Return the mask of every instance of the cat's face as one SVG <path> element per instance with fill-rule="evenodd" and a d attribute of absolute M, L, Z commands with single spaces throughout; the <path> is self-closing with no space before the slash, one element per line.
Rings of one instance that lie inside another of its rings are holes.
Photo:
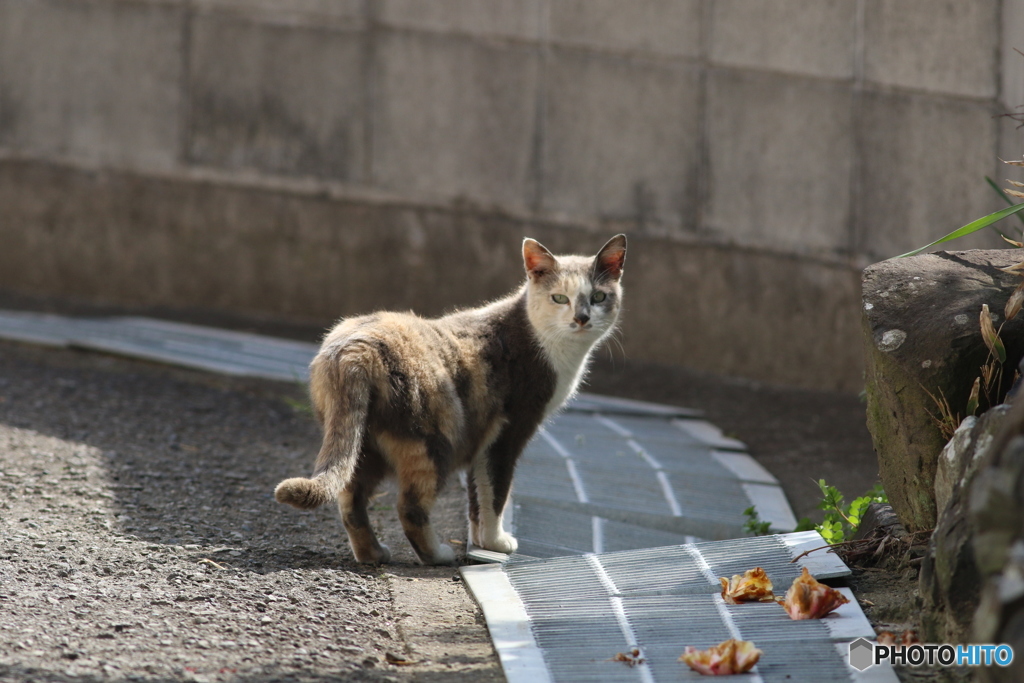
<path fill-rule="evenodd" d="M 528 315 L 536 330 L 548 341 L 592 344 L 606 334 L 614 327 L 621 305 L 622 288 L 620 283 L 625 254 L 625 235 L 619 235 L 611 239 L 594 257 L 570 256 L 555 256 L 533 239 L 524 240 L 524 262 L 528 275 Z"/>

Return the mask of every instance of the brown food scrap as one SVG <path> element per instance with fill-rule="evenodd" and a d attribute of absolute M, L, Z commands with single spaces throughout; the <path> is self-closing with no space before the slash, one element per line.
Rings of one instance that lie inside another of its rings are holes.
<path fill-rule="evenodd" d="M 721 577 L 722 590 L 721 594 L 724 601 L 733 604 L 758 601 L 766 602 L 775 600 L 772 583 L 765 572 L 760 566 L 746 571 L 743 575 L 734 575 L 731 580 Z"/>
<path fill-rule="evenodd" d="M 646 661 L 642 656 L 641 652 L 639 648 L 633 648 L 627 653 L 617 653 L 610 661 L 624 662 L 630 667 L 642 664 Z"/>
<path fill-rule="evenodd" d="M 819 582 L 809 573 L 808 569 L 804 566 L 801 576 L 795 579 L 787 592 L 784 600 L 779 601 L 792 619 L 798 620 L 822 618 L 849 601 L 838 591 Z"/>
<path fill-rule="evenodd" d="M 754 667 L 760 658 L 762 651 L 749 641 L 731 639 L 705 650 L 699 650 L 688 645 L 679 660 L 684 662 L 692 669 L 703 675 L 727 675 L 745 673 Z"/>

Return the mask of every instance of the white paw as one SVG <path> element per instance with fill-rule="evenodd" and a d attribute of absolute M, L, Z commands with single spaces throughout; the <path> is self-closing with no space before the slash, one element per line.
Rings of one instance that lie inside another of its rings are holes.
<path fill-rule="evenodd" d="M 477 546 L 481 546 L 481 541 L 480 524 L 470 521 L 469 530 L 469 539 L 472 544 Z"/>
<path fill-rule="evenodd" d="M 436 565 L 450 565 L 455 563 L 455 553 L 451 546 L 444 544 L 437 544 L 431 564 Z"/>
<path fill-rule="evenodd" d="M 498 536 L 491 540 L 480 545 L 485 549 L 503 553 L 510 554 L 516 551 L 518 547 L 518 542 L 512 535 L 502 531 Z"/>

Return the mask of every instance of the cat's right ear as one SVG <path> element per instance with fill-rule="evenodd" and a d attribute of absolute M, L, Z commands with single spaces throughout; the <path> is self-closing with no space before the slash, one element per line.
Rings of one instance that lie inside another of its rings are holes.
<path fill-rule="evenodd" d="M 539 279 L 552 272 L 557 269 L 557 262 L 554 256 L 545 247 L 535 240 L 531 238 L 525 238 L 523 244 L 523 254 L 525 270 L 531 278 Z"/>

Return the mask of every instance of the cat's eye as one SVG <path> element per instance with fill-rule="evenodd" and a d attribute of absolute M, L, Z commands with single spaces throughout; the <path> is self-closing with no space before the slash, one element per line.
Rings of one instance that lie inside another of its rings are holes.
<path fill-rule="evenodd" d="M 560 304 L 569 304 L 569 299 L 566 295 L 562 294 L 554 294 L 551 298 L 555 303 Z"/>
<path fill-rule="evenodd" d="M 606 292 L 598 291 L 593 293 L 591 299 L 593 303 L 598 303 L 603 302 L 606 298 Z"/>

